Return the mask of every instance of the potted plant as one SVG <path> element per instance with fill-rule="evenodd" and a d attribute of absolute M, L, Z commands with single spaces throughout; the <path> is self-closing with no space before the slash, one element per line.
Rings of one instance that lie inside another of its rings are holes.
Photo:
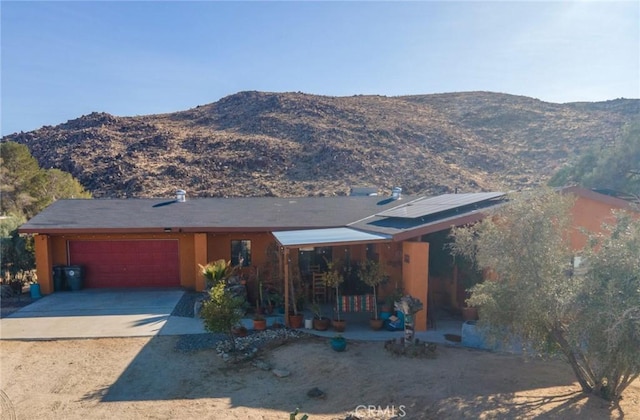
<path fill-rule="evenodd" d="M 303 324 L 303 314 L 298 312 L 298 297 L 296 293 L 296 289 L 300 282 L 300 273 L 299 269 L 296 264 L 292 264 L 289 271 L 290 273 L 290 289 L 292 310 L 289 314 L 289 326 L 292 328 L 301 328 Z"/>
<path fill-rule="evenodd" d="M 378 331 L 382 328 L 384 321 L 378 317 L 377 294 L 376 290 L 378 285 L 384 281 L 385 276 L 380 263 L 373 260 L 365 260 L 360 263 L 359 268 L 359 277 L 363 282 L 372 288 L 374 297 L 373 302 L 374 305 L 373 310 L 373 317 L 370 321 L 371 328 Z"/>
<path fill-rule="evenodd" d="M 313 322 L 313 329 L 320 331 L 324 331 L 328 329 L 330 323 L 329 319 L 323 316 L 322 309 L 321 305 L 315 302 L 311 305 L 311 309 L 314 315 Z"/>
<path fill-rule="evenodd" d="M 253 326 L 254 330 L 256 330 L 261 331 L 266 329 L 266 320 L 263 315 L 261 309 L 260 305 L 259 300 L 256 300 L 256 309 L 253 320 Z"/>
<path fill-rule="evenodd" d="M 323 273 L 323 281 L 326 286 L 335 288 L 336 294 L 336 298 L 335 317 L 333 321 L 333 326 L 336 331 L 341 332 L 345 330 L 346 326 L 346 321 L 341 319 L 340 314 L 340 303 L 339 288 L 345 278 L 336 266 L 334 262 L 327 261 L 327 271 Z"/>
<path fill-rule="evenodd" d="M 465 301 L 465 305 L 462 309 L 462 317 L 464 321 L 474 321 L 479 319 L 478 308 L 471 306 L 469 306 Z"/>
<path fill-rule="evenodd" d="M 345 338 L 342 336 L 338 334 L 330 340 L 330 344 L 333 350 L 339 352 L 343 352 L 346 348 L 347 343 Z"/>

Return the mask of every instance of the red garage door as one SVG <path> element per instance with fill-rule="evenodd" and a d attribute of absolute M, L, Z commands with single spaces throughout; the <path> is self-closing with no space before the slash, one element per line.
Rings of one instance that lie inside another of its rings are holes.
<path fill-rule="evenodd" d="M 68 241 L 70 265 L 80 265 L 84 267 L 84 287 L 93 288 L 140 287 L 169 287 L 180 286 L 178 240 L 116 240 L 112 241 Z"/>

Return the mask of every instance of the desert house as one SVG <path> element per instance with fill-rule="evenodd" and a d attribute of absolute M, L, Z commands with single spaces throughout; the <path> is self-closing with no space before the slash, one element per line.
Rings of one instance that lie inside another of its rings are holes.
<path fill-rule="evenodd" d="M 388 279 L 379 289 L 382 298 L 397 289 L 420 299 L 426 308 L 416 316 L 416 331 L 427 330 L 428 314 L 436 313 L 428 305 L 459 309 L 463 303 L 463 276 L 455 264 L 442 264 L 446 234 L 451 227 L 477 222 L 492 208 L 504 202 L 507 194 L 500 192 L 445 194 L 433 197 L 403 196 L 398 187 L 390 197 L 377 196 L 370 191 L 349 196 L 284 198 L 266 197 L 240 198 L 186 198 L 186 193 L 180 189 L 174 199 L 122 199 L 58 200 L 19 228 L 21 233 L 34 235 L 37 271 L 43 294 L 54 293 L 54 267 L 82 266 L 83 287 L 92 288 L 180 287 L 200 291 L 206 287 L 199 266 L 218 259 L 231 260 L 234 265 L 239 265 L 246 279 L 250 303 L 255 301 L 257 282 L 269 284 L 283 293 L 288 307 L 289 278 L 295 277 L 304 298 L 312 299 L 309 283 L 313 270 L 323 270 L 329 260 L 348 268 L 365 259 L 374 259 L 380 262 Z M 578 196 L 574 210 L 575 224 L 597 232 L 602 222 L 610 218 L 612 208 L 631 209 L 629 201 L 578 188 L 564 190 Z M 347 276 L 342 286 L 343 305 L 369 293 L 353 276 Z M 584 240 L 576 233 L 576 245 Z M 430 251 L 431 242 L 438 248 Z"/>

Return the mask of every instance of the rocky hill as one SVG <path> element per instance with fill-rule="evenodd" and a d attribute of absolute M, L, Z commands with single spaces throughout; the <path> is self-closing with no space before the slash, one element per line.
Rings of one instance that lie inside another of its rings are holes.
<path fill-rule="evenodd" d="M 381 193 L 388 193 L 392 186 L 401 186 L 405 192 L 434 194 L 452 191 L 476 191 L 492 189 L 514 189 L 543 183 L 564 163 L 590 146 L 612 143 L 624 124 L 640 117 L 640 99 L 623 99 L 594 103 L 553 104 L 526 97 L 484 92 L 477 92 L 395 97 L 373 96 L 330 97 L 296 93 L 241 92 L 224 98 L 214 103 L 175 113 L 130 117 L 118 117 L 104 113 L 93 113 L 56 126 L 46 126 L 34 131 L 9 135 L 2 139 L 26 144 L 44 168 L 54 167 L 70 172 L 96 197 L 150 197 L 171 196 L 176 188 L 183 188 L 192 196 L 297 196 L 347 194 L 351 185 L 378 186 Z"/>

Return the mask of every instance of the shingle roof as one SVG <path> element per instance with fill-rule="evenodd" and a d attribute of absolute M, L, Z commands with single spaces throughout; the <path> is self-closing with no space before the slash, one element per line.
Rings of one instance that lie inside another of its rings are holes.
<path fill-rule="evenodd" d="M 313 197 L 291 198 L 258 197 L 250 198 L 205 198 L 189 199 L 185 202 L 163 199 L 124 199 L 58 200 L 20 227 L 21 233 L 106 232 L 139 232 L 162 231 L 170 228 L 174 232 L 266 231 L 334 227 L 340 227 L 396 206 L 400 203 L 383 197 Z"/>
<path fill-rule="evenodd" d="M 164 199 L 124 199 L 58 200 L 19 228 L 20 233 L 62 234 L 67 233 L 134 233 L 177 232 L 265 232 L 346 227 L 387 237 L 395 241 L 416 237 L 457 225 L 475 222 L 483 218 L 487 209 L 501 204 L 504 196 L 495 192 L 487 199 L 469 203 L 467 197 L 460 206 L 448 208 L 444 211 L 410 218 L 392 216 L 397 212 L 387 210 L 404 208 L 410 203 L 420 202 L 426 198 L 405 196 L 401 201 L 385 197 L 366 197 L 360 196 L 281 198 L 269 197 L 237 198 L 196 198 L 181 202 Z"/>

